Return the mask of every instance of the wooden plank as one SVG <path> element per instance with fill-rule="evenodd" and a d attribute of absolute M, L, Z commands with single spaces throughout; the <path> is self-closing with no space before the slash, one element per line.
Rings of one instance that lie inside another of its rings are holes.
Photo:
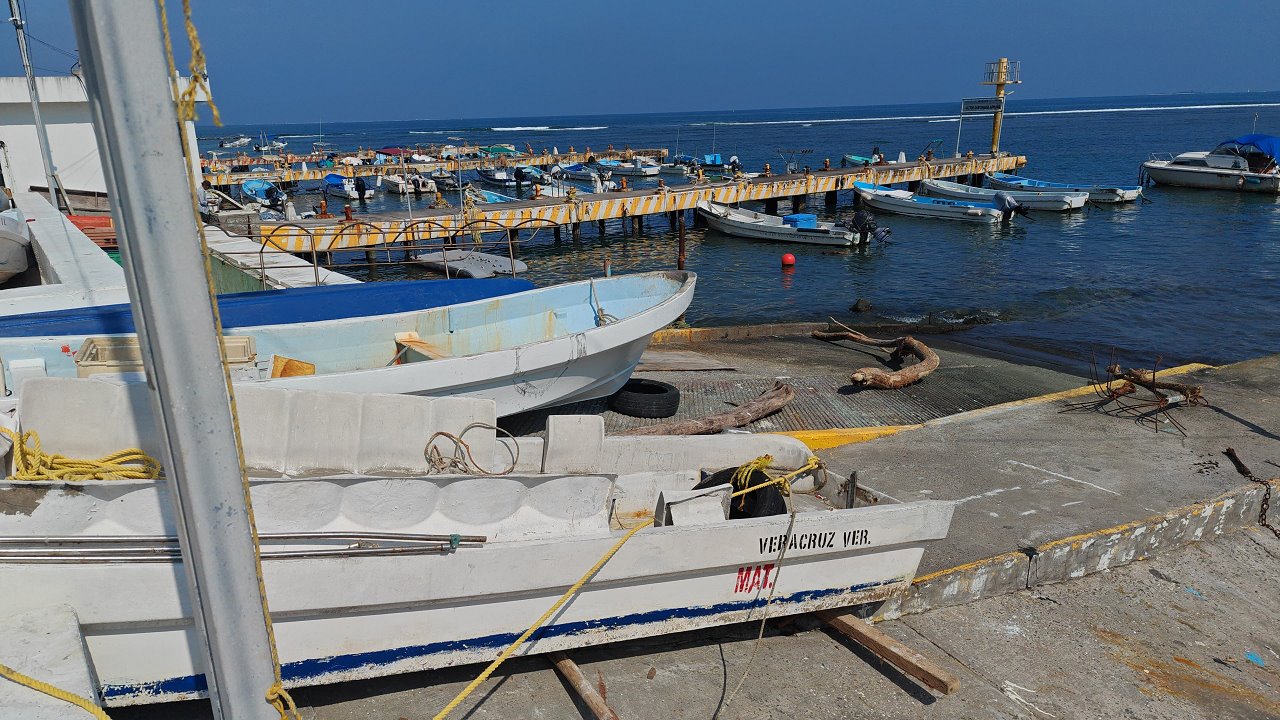
<path fill-rule="evenodd" d="M 951 694 L 959 690 L 960 684 L 959 678 L 933 661 L 875 627 L 840 611 L 820 611 L 815 614 L 831 628 L 861 645 L 900 670 L 931 688 L 944 694 Z"/>
<path fill-rule="evenodd" d="M 659 350 L 649 349 L 644 352 L 636 371 L 641 372 L 670 371 L 689 371 L 736 370 L 736 368 L 694 351 L 672 350 Z"/>
<path fill-rule="evenodd" d="M 562 652 L 551 652 L 548 656 L 555 668 L 570 685 L 573 690 L 591 710 L 597 720 L 619 720 L 618 716 L 607 704 L 605 700 L 600 694 L 587 680 L 578 665 Z"/>

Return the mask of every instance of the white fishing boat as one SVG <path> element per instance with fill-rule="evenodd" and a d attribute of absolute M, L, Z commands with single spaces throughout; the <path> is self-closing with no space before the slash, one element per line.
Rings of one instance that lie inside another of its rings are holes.
<path fill-rule="evenodd" d="M 343 199 L 364 200 L 372 199 L 376 192 L 376 186 L 368 184 L 361 179 L 358 183 L 356 178 L 345 177 L 336 173 L 329 173 L 323 179 L 323 189 L 325 194 Z"/>
<path fill-rule="evenodd" d="M 24 216 L 20 210 L 14 208 L 0 212 L 0 285 L 28 269 L 29 265 L 29 255 L 32 238 Z"/>
<path fill-rule="evenodd" d="M 1005 193 L 1029 209 L 1051 211 L 1064 211 L 1081 208 L 1090 199 L 1087 192 L 1030 192 L 986 189 L 943 180 L 927 179 L 921 182 L 921 193 L 932 197 L 988 203 L 993 202 L 997 193 Z"/>
<path fill-rule="evenodd" d="M 986 174 L 986 183 L 995 189 L 1041 193 L 1086 192 L 1092 202 L 1113 203 L 1133 201 L 1141 197 L 1141 186 L 1081 186 L 1036 180 L 1006 173 L 994 172 Z"/>
<path fill-rule="evenodd" d="M 987 223 L 994 223 L 1001 220 L 1002 213 L 992 202 L 973 202 L 925 197 L 907 191 L 861 182 L 855 182 L 855 191 L 866 204 L 875 209 L 909 216 Z"/>
<path fill-rule="evenodd" d="M 219 141 L 219 147 L 228 149 L 233 148 L 245 147 L 251 143 L 252 139 L 246 135 L 240 135 L 236 136 L 224 138 Z"/>
<path fill-rule="evenodd" d="M 812 215 L 796 215 L 781 217 L 704 201 L 698 203 L 697 210 L 712 229 L 730 236 L 780 242 L 844 246 L 849 246 L 855 243 L 855 234 L 832 223 L 819 221 Z"/>
<path fill-rule="evenodd" d="M 600 166 L 610 170 L 616 175 L 629 176 L 656 176 L 660 174 L 661 167 L 659 163 L 648 157 L 636 157 L 630 160 L 614 161 L 605 160 L 597 162 Z"/>
<path fill-rule="evenodd" d="M 381 176 L 381 180 L 384 191 L 394 194 L 405 195 L 414 194 L 435 193 L 437 188 L 434 181 L 417 174 L 406 176 L 394 173 Z"/>
<path fill-rule="evenodd" d="M 690 170 L 688 166 L 682 164 L 672 163 L 665 163 L 660 166 L 659 175 L 667 175 L 681 177 L 686 177 L 690 175 Z"/>
<path fill-rule="evenodd" d="M 481 182 L 500 187 L 516 187 L 531 184 L 531 179 L 519 179 L 512 168 L 499 167 L 485 168 L 476 168 L 476 172 Z"/>
<path fill-rule="evenodd" d="M 609 169 L 601 167 L 594 167 L 579 163 L 567 165 L 560 164 L 553 167 L 551 174 L 560 175 L 568 179 L 591 182 L 596 179 L 608 180 L 612 173 Z"/>
<path fill-rule="evenodd" d="M 910 587 L 927 543 L 946 537 L 955 504 L 938 500 L 899 503 L 859 485 L 811 469 L 792 480 L 793 518 L 780 495 L 760 495 L 744 512 L 727 478 L 695 491 L 703 472 L 736 467 L 769 453 L 776 475 L 806 467 L 811 452 L 800 442 L 783 436 L 608 437 L 600 416 L 551 417 L 545 438 L 495 438 L 492 402 L 276 390 L 254 387 L 237 390 L 245 457 L 284 683 L 290 687 L 325 684 L 491 661 L 626 534 L 632 537 L 516 654 L 523 656 L 886 600 Z M 41 484 L 0 481 L 0 497 L 12 496 L 14 512 L 0 513 L 0 587 L 22 589 L 5 597 L 9 617 L 67 609 L 106 705 L 125 706 L 204 697 L 206 673 L 178 548 L 168 481 L 120 480 Z M 145 386 L 70 379 L 29 380 L 14 429 L 39 433 L 46 451 L 77 457 L 98 457 L 127 446 L 161 457 L 163 448 Z M 438 473 L 422 448 L 451 457 L 459 446 L 434 432 L 464 435 L 474 462 L 513 471 L 504 477 Z"/>
<path fill-rule="evenodd" d="M 242 383 L 332 391 L 478 397 L 496 401 L 500 415 L 608 396 L 627 381 L 654 333 L 683 314 L 693 298 L 695 275 L 674 271 L 615 276 L 531 290 L 501 297 L 421 310 L 269 325 L 227 326 L 225 335 L 244 338 L 235 377 Z M 48 376 L 72 377 L 101 372 L 129 373 L 138 371 L 136 351 L 126 347 L 136 336 L 129 334 L 71 335 L 0 337 L 0 359 L 11 377 L 14 361 L 26 366 L 41 363 Z M 110 357 L 124 353 L 131 362 L 114 362 Z"/>
<path fill-rule="evenodd" d="M 420 253 L 414 256 L 414 260 L 430 269 L 445 273 L 447 277 L 476 278 L 490 278 L 500 275 L 512 276 L 528 271 L 527 264 L 515 258 L 491 254 L 469 249 L 446 249 L 444 250 Z"/>
<path fill-rule="evenodd" d="M 1253 134 L 1220 143 L 1214 150 L 1181 153 L 1175 157 L 1158 158 L 1154 156 L 1142 165 L 1143 174 L 1157 184 L 1194 188 L 1275 194 L 1280 193 L 1280 170 L 1277 166 L 1277 159 L 1280 155 L 1280 137 L 1260 134 Z"/>
<path fill-rule="evenodd" d="M 259 144 L 254 144 L 254 150 L 260 152 L 273 152 L 284 149 L 287 145 L 287 142 L 277 138 L 268 140 L 264 133 Z"/>

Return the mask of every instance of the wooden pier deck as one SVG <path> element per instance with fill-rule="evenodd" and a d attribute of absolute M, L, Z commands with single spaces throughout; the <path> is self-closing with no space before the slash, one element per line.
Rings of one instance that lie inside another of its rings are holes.
<path fill-rule="evenodd" d="M 893 163 L 880 166 L 819 170 L 806 174 L 794 174 L 596 194 L 580 194 L 572 198 L 545 198 L 506 203 L 481 204 L 461 212 L 458 208 L 417 210 L 412 219 L 398 213 L 364 215 L 354 221 L 309 219 L 290 223 L 262 224 L 262 241 L 292 253 L 368 248 L 389 244 L 447 238 L 461 231 L 491 232 L 567 226 L 576 234 L 581 223 L 667 214 L 693 209 L 702 200 L 725 204 L 753 201 L 775 202 L 781 198 L 791 198 L 793 208 L 803 207 L 807 196 L 823 193 L 834 203 L 834 192 L 853 189 L 855 181 L 872 182 L 885 185 L 916 182 L 928 178 L 955 178 L 1016 169 L 1026 164 L 1026 157 L 1004 153 L 997 156 L 983 155 L 967 158 L 939 159 L 932 162 Z"/>

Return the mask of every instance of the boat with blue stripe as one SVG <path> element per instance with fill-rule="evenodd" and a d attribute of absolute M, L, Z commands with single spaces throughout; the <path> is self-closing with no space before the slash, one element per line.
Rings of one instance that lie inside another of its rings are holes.
<path fill-rule="evenodd" d="M 1137 186 L 1076 185 L 1037 180 L 1016 175 L 998 172 L 990 172 L 985 175 L 988 184 L 995 189 L 1043 193 L 1083 192 L 1088 194 L 1090 201 L 1101 203 L 1117 203 L 1137 200 L 1142 195 L 1142 188 Z"/>
<path fill-rule="evenodd" d="M 955 200 L 922 196 L 912 192 L 859 181 L 854 183 L 855 191 L 863 202 L 874 209 L 910 216 L 984 223 L 994 223 L 1001 220 L 1003 213 L 994 203 Z"/>

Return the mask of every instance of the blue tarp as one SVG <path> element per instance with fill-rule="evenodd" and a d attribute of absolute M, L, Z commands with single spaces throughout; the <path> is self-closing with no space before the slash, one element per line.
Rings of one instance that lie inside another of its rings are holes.
<path fill-rule="evenodd" d="M 1240 145 L 1251 145 L 1257 148 L 1262 152 L 1275 159 L 1280 160 L 1280 137 L 1262 134 L 1250 134 L 1235 139 L 1223 141 L 1220 145 L 1232 143 Z"/>
<path fill-rule="evenodd" d="M 703 165 L 713 166 L 724 165 L 721 154 L 717 153 L 715 154 L 705 154 L 703 157 Z"/>
<path fill-rule="evenodd" d="M 514 278 L 380 282 L 239 293 L 219 296 L 218 301 L 223 327 L 230 328 L 319 321 L 407 312 L 480 300 L 535 289 L 530 281 Z M 0 317 L 0 337 L 54 337 L 58 336 L 124 334 L 136 332 L 129 304 L 116 304 Z"/>

